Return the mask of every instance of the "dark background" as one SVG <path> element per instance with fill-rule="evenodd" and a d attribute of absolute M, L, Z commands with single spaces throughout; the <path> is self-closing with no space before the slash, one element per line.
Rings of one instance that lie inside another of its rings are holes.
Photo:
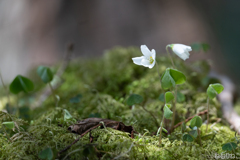
<path fill-rule="evenodd" d="M 101 56 L 105 50 L 110 49 L 115 46 L 139 46 L 145 43 L 150 49 L 154 48 L 157 52 L 158 56 L 165 53 L 165 45 L 172 43 L 180 43 L 188 45 L 195 42 L 205 42 L 211 45 L 211 50 L 206 53 L 193 53 L 188 61 L 192 61 L 198 59 L 211 59 L 213 69 L 220 73 L 228 76 L 233 79 L 235 83 L 239 84 L 240 75 L 238 69 L 240 66 L 240 56 L 239 52 L 240 42 L 240 1 L 236 0 L 153 0 L 149 1 L 143 0 L 94 0 L 90 1 L 84 0 L 79 1 L 75 0 L 23 0 L 19 1 L 15 0 L 0 0 L 0 67 L 5 80 L 10 81 L 18 74 L 25 74 L 32 66 L 42 64 L 52 64 L 60 60 L 63 57 L 67 42 L 73 42 L 75 45 L 74 57 L 92 57 Z"/>

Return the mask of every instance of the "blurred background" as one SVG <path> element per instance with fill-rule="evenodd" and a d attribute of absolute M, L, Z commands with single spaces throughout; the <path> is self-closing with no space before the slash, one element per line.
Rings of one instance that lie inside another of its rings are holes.
<path fill-rule="evenodd" d="M 139 46 L 145 44 L 151 49 L 155 49 L 158 54 L 165 54 L 165 45 L 173 43 L 180 43 L 188 45 L 195 42 L 204 42 L 209 44 L 212 48 L 206 53 L 192 53 L 191 57 L 188 61 L 199 59 L 211 59 L 213 69 L 222 74 L 229 76 L 235 83 L 239 84 L 240 75 L 238 69 L 240 66 L 240 56 L 239 52 L 240 40 L 240 1 L 234 0 L 153 0 L 149 1 L 143 0 L 121 0 L 115 1 L 111 0 L 91 1 L 83 0 L 79 1 L 75 0 L 0 0 L 0 68 L 5 81 L 9 82 L 18 74 L 26 74 L 32 66 L 41 64 L 50 65 L 62 59 L 64 54 L 67 43 L 73 42 L 75 45 L 74 57 L 92 57 L 101 56 L 105 50 L 113 48 L 115 46 Z"/>

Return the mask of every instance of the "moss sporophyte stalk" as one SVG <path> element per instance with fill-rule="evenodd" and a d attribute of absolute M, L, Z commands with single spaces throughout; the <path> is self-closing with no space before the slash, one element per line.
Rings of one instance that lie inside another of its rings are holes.
<path fill-rule="evenodd" d="M 231 153 L 236 156 L 240 153 L 239 148 L 239 136 L 225 124 L 218 121 L 220 104 L 216 97 L 223 88 L 218 84 L 205 84 L 201 81 L 208 75 L 210 66 L 204 61 L 198 61 L 193 65 L 185 64 L 183 59 L 171 55 L 171 59 L 165 56 L 156 56 L 155 50 L 150 50 L 144 45 L 140 49 L 134 47 L 124 48 L 118 47 L 107 51 L 102 58 L 86 60 L 79 59 L 71 62 L 61 76 L 64 81 L 58 88 L 54 87 L 54 93 L 62 97 L 57 106 L 50 91 L 44 82 L 49 83 L 51 79 L 48 69 L 42 69 L 39 80 L 34 79 L 34 92 L 30 82 L 19 76 L 13 85 L 23 80 L 23 84 L 31 86 L 21 88 L 13 87 L 16 91 L 23 91 L 19 95 L 19 116 L 7 106 L 0 113 L 0 159 L 71 159 L 75 160 L 82 159 L 135 159 L 142 160 L 147 159 L 151 160 L 160 159 L 166 160 L 171 159 L 216 159 L 215 155 Z M 71 144 L 81 136 L 77 134 L 73 127 L 83 124 L 77 123 L 92 117 L 120 121 L 127 126 L 132 126 L 135 131 L 134 138 L 127 132 L 123 132 L 112 128 L 108 128 L 106 123 L 97 127 L 84 135 L 75 144 Z M 47 99 L 34 108 L 30 106 L 32 101 L 38 101 L 37 95 L 47 95 Z M 16 108 L 16 95 L 10 94 L 12 109 Z M 2 103 L 8 103 L 6 92 L 0 92 Z M 70 145 L 72 146 L 67 151 L 57 154 Z M 175 54 L 171 46 L 167 49 Z M 53 65 L 52 70 L 59 67 Z M 206 119 L 209 123 L 207 130 Z M 149 69 L 156 65 L 156 69 Z M 207 110 L 211 111 L 207 117 Z M 71 132 L 67 130 L 72 126 Z M 43 92 L 46 88 L 49 92 Z M 24 93 L 24 89 L 29 92 Z M 174 109 L 176 118 L 174 119 Z M 137 57 L 142 54 L 142 57 Z M 141 67 L 136 65 L 146 66 Z"/>

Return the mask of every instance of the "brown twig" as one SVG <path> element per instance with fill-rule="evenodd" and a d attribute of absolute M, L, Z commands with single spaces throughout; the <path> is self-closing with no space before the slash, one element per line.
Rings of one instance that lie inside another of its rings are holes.
<path fill-rule="evenodd" d="M 60 155 L 60 154 L 66 151 L 73 145 L 79 141 L 80 139 L 81 138 L 86 134 L 92 130 L 98 127 L 104 125 L 101 123 L 89 129 L 82 134 L 74 141 L 68 146 L 59 152 L 58 153 L 59 157 Z"/>
<path fill-rule="evenodd" d="M 107 123 L 103 125 L 103 123 L 99 123 L 98 125 L 94 126 L 87 130 L 83 133 L 74 141 L 68 146 L 59 152 L 58 151 L 58 156 L 60 156 L 60 154 L 66 151 L 70 148 L 71 148 L 71 146 L 78 142 L 80 139 L 81 138 L 86 134 L 92 130 L 100 126 L 107 126 L 109 124 L 114 123 L 118 123 L 116 122 L 110 122 L 108 123 Z"/>
<path fill-rule="evenodd" d="M 182 123 L 184 123 L 185 121 L 185 123 L 189 121 L 197 115 L 200 116 L 208 113 L 208 110 L 203 110 L 205 111 L 200 112 L 197 114 L 188 118 L 185 120 L 181 122 L 180 122 L 173 127 L 172 131 L 176 128 L 182 125 Z"/>

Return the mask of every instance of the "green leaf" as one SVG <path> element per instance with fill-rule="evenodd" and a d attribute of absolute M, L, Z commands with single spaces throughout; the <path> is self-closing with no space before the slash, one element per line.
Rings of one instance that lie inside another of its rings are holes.
<path fill-rule="evenodd" d="M 51 70 L 47 67 L 43 66 L 39 66 L 37 70 L 37 73 L 41 79 L 44 83 L 48 83 L 52 81 L 53 77 L 53 74 Z"/>
<path fill-rule="evenodd" d="M 194 140 L 192 136 L 188 134 L 184 134 L 182 138 L 183 141 L 192 142 L 194 141 L 192 140 Z"/>
<path fill-rule="evenodd" d="M 161 84 L 163 89 L 168 89 L 172 87 L 173 86 L 175 86 L 175 82 L 171 75 L 170 74 L 170 69 L 168 68 L 163 74 L 161 78 Z"/>
<path fill-rule="evenodd" d="M 4 122 L 1 124 L 5 125 L 8 129 L 13 129 L 15 126 L 14 122 L 10 121 L 12 122 Z"/>
<path fill-rule="evenodd" d="M 227 143 L 222 146 L 222 150 L 228 151 L 232 151 L 236 149 L 238 147 L 236 143 L 232 142 L 228 142 L 230 143 Z"/>
<path fill-rule="evenodd" d="M 80 98 L 83 96 L 80 94 L 78 94 L 78 95 L 70 99 L 70 103 L 79 103 L 80 102 Z"/>
<path fill-rule="evenodd" d="M 139 104 L 139 103 L 143 102 L 143 97 L 137 94 L 131 94 L 127 100 L 126 104 L 127 102 L 127 105 L 131 106 L 135 104 Z"/>
<path fill-rule="evenodd" d="M 190 135 L 195 138 L 199 135 L 198 134 L 197 130 L 192 130 L 188 132 L 189 134 Z"/>
<path fill-rule="evenodd" d="M 162 126 L 162 131 L 165 131 L 163 132 L 168 133 L 168 131 L 163 127 Z"/>
<path fill-rule="evenodd" d="M 185 95 L 178 91 L 177 94 L 177 102 L 180 103 L 184 102 L 185 100 Z"/>
<path fill-rule="evenodd" d="M 62 110 L 64 111 L 64 121 L 66 121 L 72 118 L 72 116 L 66 109 Z"/>
<path fill-rule="evenodd" d="M 164 93 L 162 93 L 160 94 L 158 99 L 163 102 L 165 102 L 164 97 Z"/>
<path fill-rule="evenodd" d="M 17 76 L 16 76 L 12 83 L 10 85 L 10 90 L 13 94 L 17 94 L 22 91 L 26 93 L 27 93 L 34 90 L 34 86 L 33 82 L 29 79 L 20 75 L 19 75 Z"/>
<path fill-rule="evenodd" d="M 191 128 L 195 127 L 195 126 L 199 128 L 200 128 L 202 124 L 202 120 L 200 116 L 195 116 L 190 122 L 190 124 Z"/>
<path fill-rule="evenodd" d="M 169 91 L 165 93 L 165 102 L 167 103 L 171 102 L 174 98 L 174 96 L 172 92 Z"/>
<path fill-rule="evenodd" d="M 192 47 L 193 51 L 199 51 L 204 50 L 202 51 L 206 52 L 210 49 L 210 45 L 206 43 L 195 43 L 191 44 L 191 49 Z"/>
<path fill-rule="evenodd" d="M 173 113 L 169 108 L 168 106 L 170 105 L 165 105 L 163 111 L 164 109 L 164 116 L 166 119 L 170 119 Z"/>
<path fill-rule="evenodd" d="M 38 155 L 40 159 L 47 160 L 52 160 L 53 158 L 53 153 L 51 149 L 52 148 L 47 148 L 45 149 L 40 152 L 39 153 Z"/>
<path fill-rule="evenodd" d="M 167 68 L 165 72 L 163 74 L 161 78 L 161 84 L 163 89 L 168 89 L 175 86 L 177 84 L 183 84 L 186 80 L 186 79 L 185 75 L 181 72 L 177 70 L 173 69 Z"/>
<path fill-rule="evenodd" d="M 224 89 L 224 88 L 221 84 L 217 83 L 213 84 L 210 84 L 207 90 L 207 94 L 210 99 L 212 99 L 216 97 L 218 93 L 219 95 Z"/>
<path fill-rule="evenodd" d="M 181 84 L 185 83 L 186 79 L 185 75 L 181 72 L 177 70 L 173 69 L 170 69 L 170 73 L 174 80 L 176 84 Z"/>

